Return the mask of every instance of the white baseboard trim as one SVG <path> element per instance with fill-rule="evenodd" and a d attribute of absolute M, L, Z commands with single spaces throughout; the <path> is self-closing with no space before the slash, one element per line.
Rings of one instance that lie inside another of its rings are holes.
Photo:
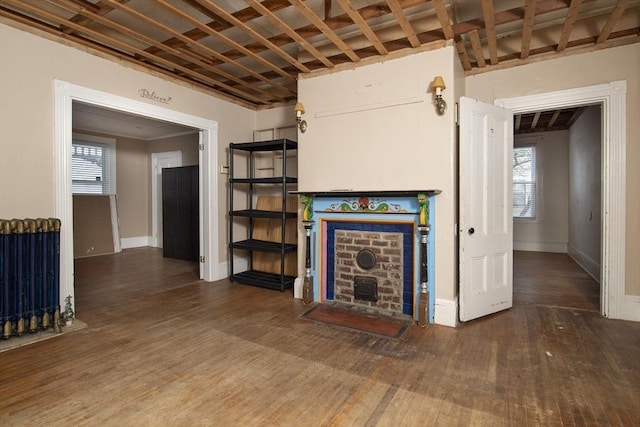
<path fill-rule="evenodd" d="M 594 260 L 573 246 L 569 245 L 567 254 L 579 265 L 595 280 L 600 283 L 601 270 L 600 263 Z"/>
<path fill-rule="evenodd" d="M 456 327 L 458 320 L 458 309 L 457 298 L 453 300 L 448 300 L 435 298 L 434 317 L 434 323 L 440 325 L 452 327 Z"/>
<path fill-rule="evenodd" d="M 623 319 L 633 321 L 640 321 L 640 296 L 625 295 L 623 305 Z"/>
<path fill-rule="evenodd" d="M 152 246 L 151 243 L 151 236 L 138 236 L 140 237 L 120 238 L 121 248 L 124 249 Z"/>
<path fill-rule="evenodd" d="M 540 252 L 563 253 L 567 253 L 568 249 L 568 244 L 561 242 L 541 242 L 519 241 L 513 241 L 513 250 L 522 251 Z"/>
<path fill-rule="evenodd" d="M 218 264 L 217 274 L 213 281 L 225 279 L 229 277 L 230 271 L 228 262 L 222 262 Z M 234 272 L 240 272 L 248 270 L 248 265 L 249 261 L 248 258 L 240 257 L 235 257 L 233 267 L 234 265 Z"/>

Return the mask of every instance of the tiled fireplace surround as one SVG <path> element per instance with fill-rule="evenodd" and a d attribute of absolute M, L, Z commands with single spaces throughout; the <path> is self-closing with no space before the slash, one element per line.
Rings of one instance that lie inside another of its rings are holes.
<path fill-rule="evenodd" d="M 309 231 L 310 255 L 310 272 L 313 282 L 315 302 L 338 302 L 374 313 L 419 319 L 418 305 L 423 279 L 421 275 L 422 252 L 425 246 L 421 245 L 419 193 L 427 195 L 428 226 L 434 222 L 434 201 L 435 191 L 405 191 L 401 192 L 350 192 L 302 193 L 311 200 L 305 223 Z M 427 321 L 433 324 L 434 290 L 434 253 L 435 229 L 430 225 L 426 243 Z M 376 302 L 354 297 L 356 282 L 377 283 Z M 368 265 L 360 263 L 361 260 L 370 261 Z"/>

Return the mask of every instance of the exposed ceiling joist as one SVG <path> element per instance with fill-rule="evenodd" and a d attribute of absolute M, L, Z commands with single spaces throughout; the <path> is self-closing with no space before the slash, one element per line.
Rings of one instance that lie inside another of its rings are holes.
<path fill-rule="evenodd" d="M 324 72 L 342 65 L 359 66 L 363 59 L 403 55 L 453 43 L 466 75 L 511 67 L 525 61 L 553 58 L 578 50 L 584 51 L 640 42 L 640 0 L 482 0 L 478 2 L 466 0 L 381 0 L 370 2 L 358 0 L 246 0 L 244 5 L 230 1 L 192 0 L 0 0 L 0 17 L 21 28 L 47 32 L 64 41 L 130 62 L 164 76 L 194 85 L 215 95 L 251 108 L 265 108 L 296 102 L 296 79 L 300 73 Z"/>
<path fill-rule="evenodd" d="M 579 9 L 582 2 L 582 0 L 571 0 L 571 4 L 565 21 L 557 48 L 557 51 L 563 51 L 567 46 L 572 29 L 578 16 Z"/>
<path fill-rule="evenodd" d="M 584 106 L 571 107 L 547 111 L 540 111 L 516 114 L 514 116 L 514 134 L 518 135 L 563 130 L 568 130 L 588 107 Z"/>
<path fill-rule="evenodd" d="M 371 29 L 367 23 L 353 6 L 349 0 L 337 0 L 340 5 L 358 27 L 363 34 L 372 44 L 380 55 L 388 55 L 388 50 L 384 46 L 378 37 Z M 353 58 L 350 59 L 354 60 Z"/>
<path fill-rule="evenodd" d="M 483 15 L 485 23 L 485 29 L 488 48 L 490 57 L 490 61 L 492 65 L 496 65 L 498 63 L 496 34 L 494 18 L 495 12 L 494 14 L 493 0 L 482 0 L 482 5 Z"/>
<path fill-rule="evenodd" d="M 600 44 L 607 40 L 613 29 L 620 19 L 623 13 L 629 2 L 629 0 L 618 0 L 618 1 L 613 11 L 609 17 L 606 23 L 598 37 L 596 41 L 597 44 Z"/>
<path fill-rule="evenodd" d="M 353 62 L 358 62 L 360 58 L 347 43 L 340 38 L 322 19 L 313 12 L 310 7 L 300 0 L 290 0 L 293 6 L 295 7 L 316 27 Z M 254 0 L 249 0 L 253 2 Z"/>

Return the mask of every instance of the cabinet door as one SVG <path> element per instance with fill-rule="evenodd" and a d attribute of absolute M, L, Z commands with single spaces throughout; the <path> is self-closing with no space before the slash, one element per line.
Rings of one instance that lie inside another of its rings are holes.
<path fill-rule="evenodd" d="M 162 173 L 163 225 L 163 257 L 198 261 L 199 249 L 199 221 L 198 200 L 199 196 L 198 179 L 198 165 L 174 168 L 163 168 Z"/>

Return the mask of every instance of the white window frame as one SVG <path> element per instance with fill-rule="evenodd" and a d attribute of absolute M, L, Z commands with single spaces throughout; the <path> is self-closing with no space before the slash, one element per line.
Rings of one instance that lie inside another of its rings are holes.
<path fill-rule="evenodd" d="M 109 162 L 109 174 L 108 189 L 105 195 L 113 195 L 117 194 L 116 167 L 116 139 L 83 134 L 79 133 L 72 133 L 72 145 L 77 143 L 79 144 L 83 143 L 92 144 L 100 144 L 108 146 Z"/>
<path fill-rule="evenodd" d="M 543 161 L 542 136 L 515 136 L 514 138 L 514 149 L 518 148 L 531 147 L 535 147 L 536 165 L 535 176 L 536 190 L 535 201 L 536 205 L 534 218 L 527 218 L 512 216 L 513 220 L 518 222 L 539 223 L 543 222 L 544 207 L 543 186 L 544 179 L 543 168 Z"/>

